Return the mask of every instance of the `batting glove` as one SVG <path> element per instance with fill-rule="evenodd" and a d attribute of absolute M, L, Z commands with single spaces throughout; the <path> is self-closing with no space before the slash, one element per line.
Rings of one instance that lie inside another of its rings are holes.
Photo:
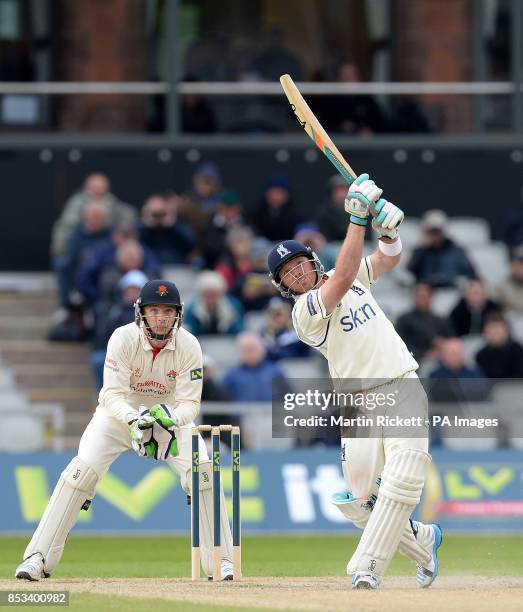
<path fill-rule="evenodd" d="M 350 215 L 350 221 L 358 225 L 365 226 L 368 224 L 369 207 L 378 201 L 382 194 L 383 190 L 376 186 L 373 180 L 370 180 L 368 174 L 362 174 L 356 178 L 350 187 L 345 200 L 345 209 Z"/>
<path fill-rule="evenodd" d="M 396 228 L 400 225 L 404 218 L 404 213 L 400 208 L 384 199 L 380 198 L 375 204 L 371 206 L 371 212 L 374 217 L 373 226 L 380 227 L 384 229 L 391 229 Z"/>

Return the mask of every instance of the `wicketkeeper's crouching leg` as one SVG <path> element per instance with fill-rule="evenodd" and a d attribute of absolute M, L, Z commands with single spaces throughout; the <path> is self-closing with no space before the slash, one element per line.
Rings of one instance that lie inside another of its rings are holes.
<path fill-rule="evenodd" d="M 41 555 L 26 567 L 22 564 L 17 570 L 16 577 L 31 580 L 38 580 L 43 577 L 48 577 L 60 561 L 68 534 L 76 522 L 80 509 L 87 509 L 95 493 L 95 488 L 99 479 L 98 474 L 81 459 L 77 455 L 67 466 L 61 474 L 57 484 L 36 530 L 24 553 L 24 560 L 37 553 Z"/>

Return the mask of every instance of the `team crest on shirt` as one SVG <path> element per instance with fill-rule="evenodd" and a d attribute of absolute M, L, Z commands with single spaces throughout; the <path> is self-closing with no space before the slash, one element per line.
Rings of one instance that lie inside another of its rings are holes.
<path fill-rule="evenodd" d="M 361 296 L 365 294 L 365 291 L 361 288 L 354 284 L 353 284 L 350 289 L 351 290 L 355 292 L 358 296 Z"/>
<path fill-rule="evenodd" d="M 277 248 L 276 250 L 277 252 L 280 256 L 280 258 L 282 258 L 287 255 L 291 253 L 290 252 L 283 244 L 280 244 Z"/>
<path fill-rule="evenodd" d="M 174 369 L 167 372 L 166 376 L 172 380 L 174 380 L 175 379 L 177 375 L 177 371 L 175 371 Z"/>
<path fill-rule="evenodd" d="M 132 374 L 134 377 L 139 378 L 141 375 L 141 369 L 139 367 L 135 367 L 132 373 Z"/>

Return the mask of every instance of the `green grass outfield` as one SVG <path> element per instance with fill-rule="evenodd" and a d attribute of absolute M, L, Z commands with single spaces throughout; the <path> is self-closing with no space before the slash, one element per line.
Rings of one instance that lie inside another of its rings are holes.
<path fill-rule="evenodd" d="M 188 537 L 178 536 L 95 537 L 73 535 L 67 545 L 61 563 L 53 575 L 57 580 L 75 578 L 162 578 L 190 576 L 190 543 Z M 245 536 L 242 541 L 243 572 L 246 577 L 343 576 L 348 558 L 357 544 L 357 537 L 336 535 L 274 536 Z M 447 535 L 440 550 L 440 576 L 473 575 L 493 576 L 500 575 L 523 576 L 521 553 L 523 549 L 523 535 L 503 535 L 461 536 Z M 77 610 L 101 609 L 110 610 L 142 609 L 173 610 L 173 602 L 144 600 L 134 598 L 114 597 L 109 598 L 93 594 L 73 594 L 70 609 Z M 28 541 L 28 537 L 0 537 L 0 579 L 11 579 Z M 397 554 L 386 575 L 414 576 L 415 570 L 413 563 Z M 183 609 L 189 612 L 202 610 L 225 611 L 224 606 L 184 605 Z M 44 585 L 52 590 L 52 580 Z"/>

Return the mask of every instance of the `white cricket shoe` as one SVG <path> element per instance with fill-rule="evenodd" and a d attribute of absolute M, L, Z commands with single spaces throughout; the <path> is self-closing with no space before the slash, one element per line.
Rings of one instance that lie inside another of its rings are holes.
<path fill-rule="evenodd" d="M 416 564 L 417 568 L 417 581 L 420 588 L 428 588 L 435 580 L 438 574 L 439 566 L 437 552 L 442 542 L 442 532 L 440 526 L 436 524 L 432 524 L 431 527 L 434 532 L 434 541 L 432 555 L 430 560 L 426 567 Z"/>
<path fill-rule="evenodd" d="M 44 570 L 44 559 L 42 553 L 34 553 L 34 554 L 25 559 L 18 567 L 14 576 L 19 579 L 23 579 L 31 581 L 38 581 L 43 578 L 47 578 L 51 575 Z"/>
<path fill-rule="evenodd" d="M 371 590 L 379 588 L 379 580 L 370 573 L 358 573 L 353 575 L 352 580 L 352 589 L 362 589 Z"/>
<path fill-rule="evenodd" d="M 231 562 L 223 558 L 221 562 L 221 567 L 222 581 L 233 581 L 233 566 Z M 208 580 L 212 580 L 213 578 L 212 576 L 208 576 Z"/>

